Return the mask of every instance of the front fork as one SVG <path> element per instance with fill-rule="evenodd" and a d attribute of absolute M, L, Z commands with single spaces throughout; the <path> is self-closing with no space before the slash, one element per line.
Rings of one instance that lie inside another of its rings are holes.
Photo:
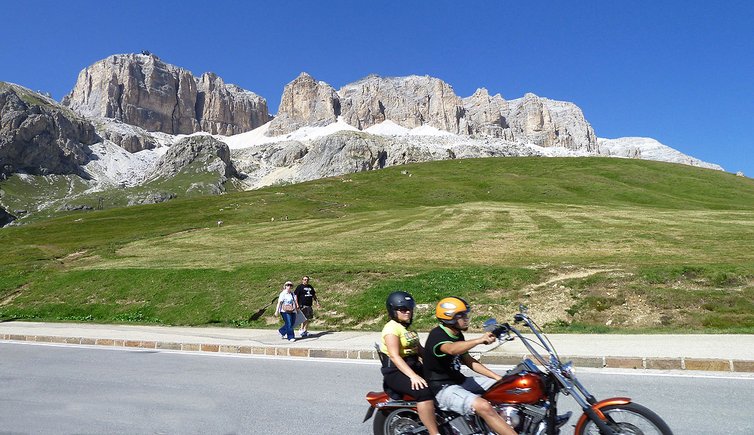
<path fill-rule="evenodd" d="M 576 377 L 570 376 L 566 379 L 563 375 L 552 373 L 558 382 L 551 382 L 556 386 L 552 389 L 557 394 L 561 389 L 565 390 L 565 394 L 570 394 L 577 402 L 583 410 L 583 413 L 576 424 L 575 433 L 579 433 L 580 428 L 585 424 L 587 420 L 592 420 L 600 430 L 601 434 L 606 435 L 613 435 L 618 433 L 611 427 L 609 418 L 600 411 L 605 406 L 630 403 L 632 399 L 625 397 L 617 397 L 603 400 L 598 402 L 593 395 L 591 395 Z M 552 408 L 552 412 L 548 417 L 548 435 L 554 435 L 558 433 L 550 429 L 553 425 L 553 418 L 552 413 L 556 414 L 554 401 L 551 397 Z"/>

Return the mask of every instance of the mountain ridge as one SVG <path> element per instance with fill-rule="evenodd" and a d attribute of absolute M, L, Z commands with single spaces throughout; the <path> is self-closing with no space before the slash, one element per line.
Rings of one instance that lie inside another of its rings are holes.
<path fill-rule="evenodd" d="M 338 89 L 303 72 L 284 87 L 279 113 L 270 116 L 264 97 L 224 81 L 211 71 L 196 77 L 188 70 L 166 63 L 151 53 L 112 55 L 82 70 L 72 91 L 60 103 L 15 84 L 32 103 L 25 108 L 33 114 L 53 110 L 66 123 L 85 122 L 94 132 L 83 141 L 75 137 L 61 139 L 78 156 L 71 168 L 59 169 L 51 162 L 35 162 L 42 172 L 31 166 L 18 167 L 19 153 L 9 151 L 23 149 L 28 154 L 38 147 L 33 138 L 12 142 L 8 137 L 15 137 L 6 121 L 1 126 L 10 132 L 0 137 L 0 164 L 4 179 L 16 173 L 82 176 L 86 194 L 114 188 L 141 188 L 144 195 L 171 198 L 195 190 L 196 182 L 173 183 L 174 192 L 149 191 L 150 180 L 175 178 L 183 165 L 196 165 L 195 159 L 166 152 L 188 136 L 197 148 L 219 150 L 218 142 L 228 149 L 229 157 L 220 149 L 222 164 L 208 157 L 204 171 L 209 193 L 222 193 L 230 180 L 234 189 L 253 189 L 273 184 L 290 183 L 408 163 L 461 158 L 501 156 L 602 156 L 658 160 L 722 170 L 719 166 L 693 158 L 649 138 L 600 139 L 575 103 L 544 98 L 531 93 L 509 101 L 480 87 L 469 97 L 459 97 L 448 83 L 430 76 L 380 77 L 374 73 Z M 19 110 L 3 110 L 3 120 Z M 37 204 L 34 208 L 40 212 L 46 204 Z"/>

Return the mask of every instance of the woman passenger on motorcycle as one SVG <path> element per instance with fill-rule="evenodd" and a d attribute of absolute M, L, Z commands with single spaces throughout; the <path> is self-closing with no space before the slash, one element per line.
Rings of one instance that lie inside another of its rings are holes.
<path fill-rule="evenodd" d="M 389 359 L 384 360 L 382 371 L 385 384 L 391 389 L 402 394 L 411 396 L 416 399 L 419 417 L 430 435 L 440 434 L 435 418 L 434 397 L 425 380 L 422 376 L 422 366 L 419 358 L 424 354 L 417 332 L 407 329 L 412 324 L 415 301 L 409 293 L 401 291 L 397 291 L 390 294 L 385 302 L 390 321 L 383 327 L 382 336 L 381 351 L 387 355 Z"/>

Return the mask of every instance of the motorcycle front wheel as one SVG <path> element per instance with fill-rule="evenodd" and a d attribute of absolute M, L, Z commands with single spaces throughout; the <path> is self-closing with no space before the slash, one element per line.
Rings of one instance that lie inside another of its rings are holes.
<path fill-rule="evenodd" d="M 400 408 L 390 411 L 384 411 L 378 412 L 375 416 L 373 426 L 373 431 L 374 435 L 395 435 L 412 434 L 414 429 L 423 426 L 417 412 L 411 409 Z M 420 434 L 427 434 L 426 430 L 420 432 Z"/>
<path fill-rule="evenodd" d="M 601 412 L 604 414 L 618 426 L 621 435 L 672 435 L 672 432 L 668 426 L 659 416 L 649 409 L 635 403 L 629 403 L 620 405 L 612 405 L 601 408 Z M 593 421 L 588 420 L 576 435 L 600 435 L 600 431 Z"/>

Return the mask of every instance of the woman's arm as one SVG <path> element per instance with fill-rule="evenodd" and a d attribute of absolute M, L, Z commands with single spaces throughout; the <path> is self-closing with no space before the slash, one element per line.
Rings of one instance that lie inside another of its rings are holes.
<path fill-rule="evenodd" d="M 399 337 L 393 334 L 386 334 L 384 339 L 387 347 L 389 357 L 392 363 L 405 375 L 410 379 L 412 389 L 417 390 L 428 386 L 425 380 L 412 369 L 400 355 L 400 341 Z"/>

